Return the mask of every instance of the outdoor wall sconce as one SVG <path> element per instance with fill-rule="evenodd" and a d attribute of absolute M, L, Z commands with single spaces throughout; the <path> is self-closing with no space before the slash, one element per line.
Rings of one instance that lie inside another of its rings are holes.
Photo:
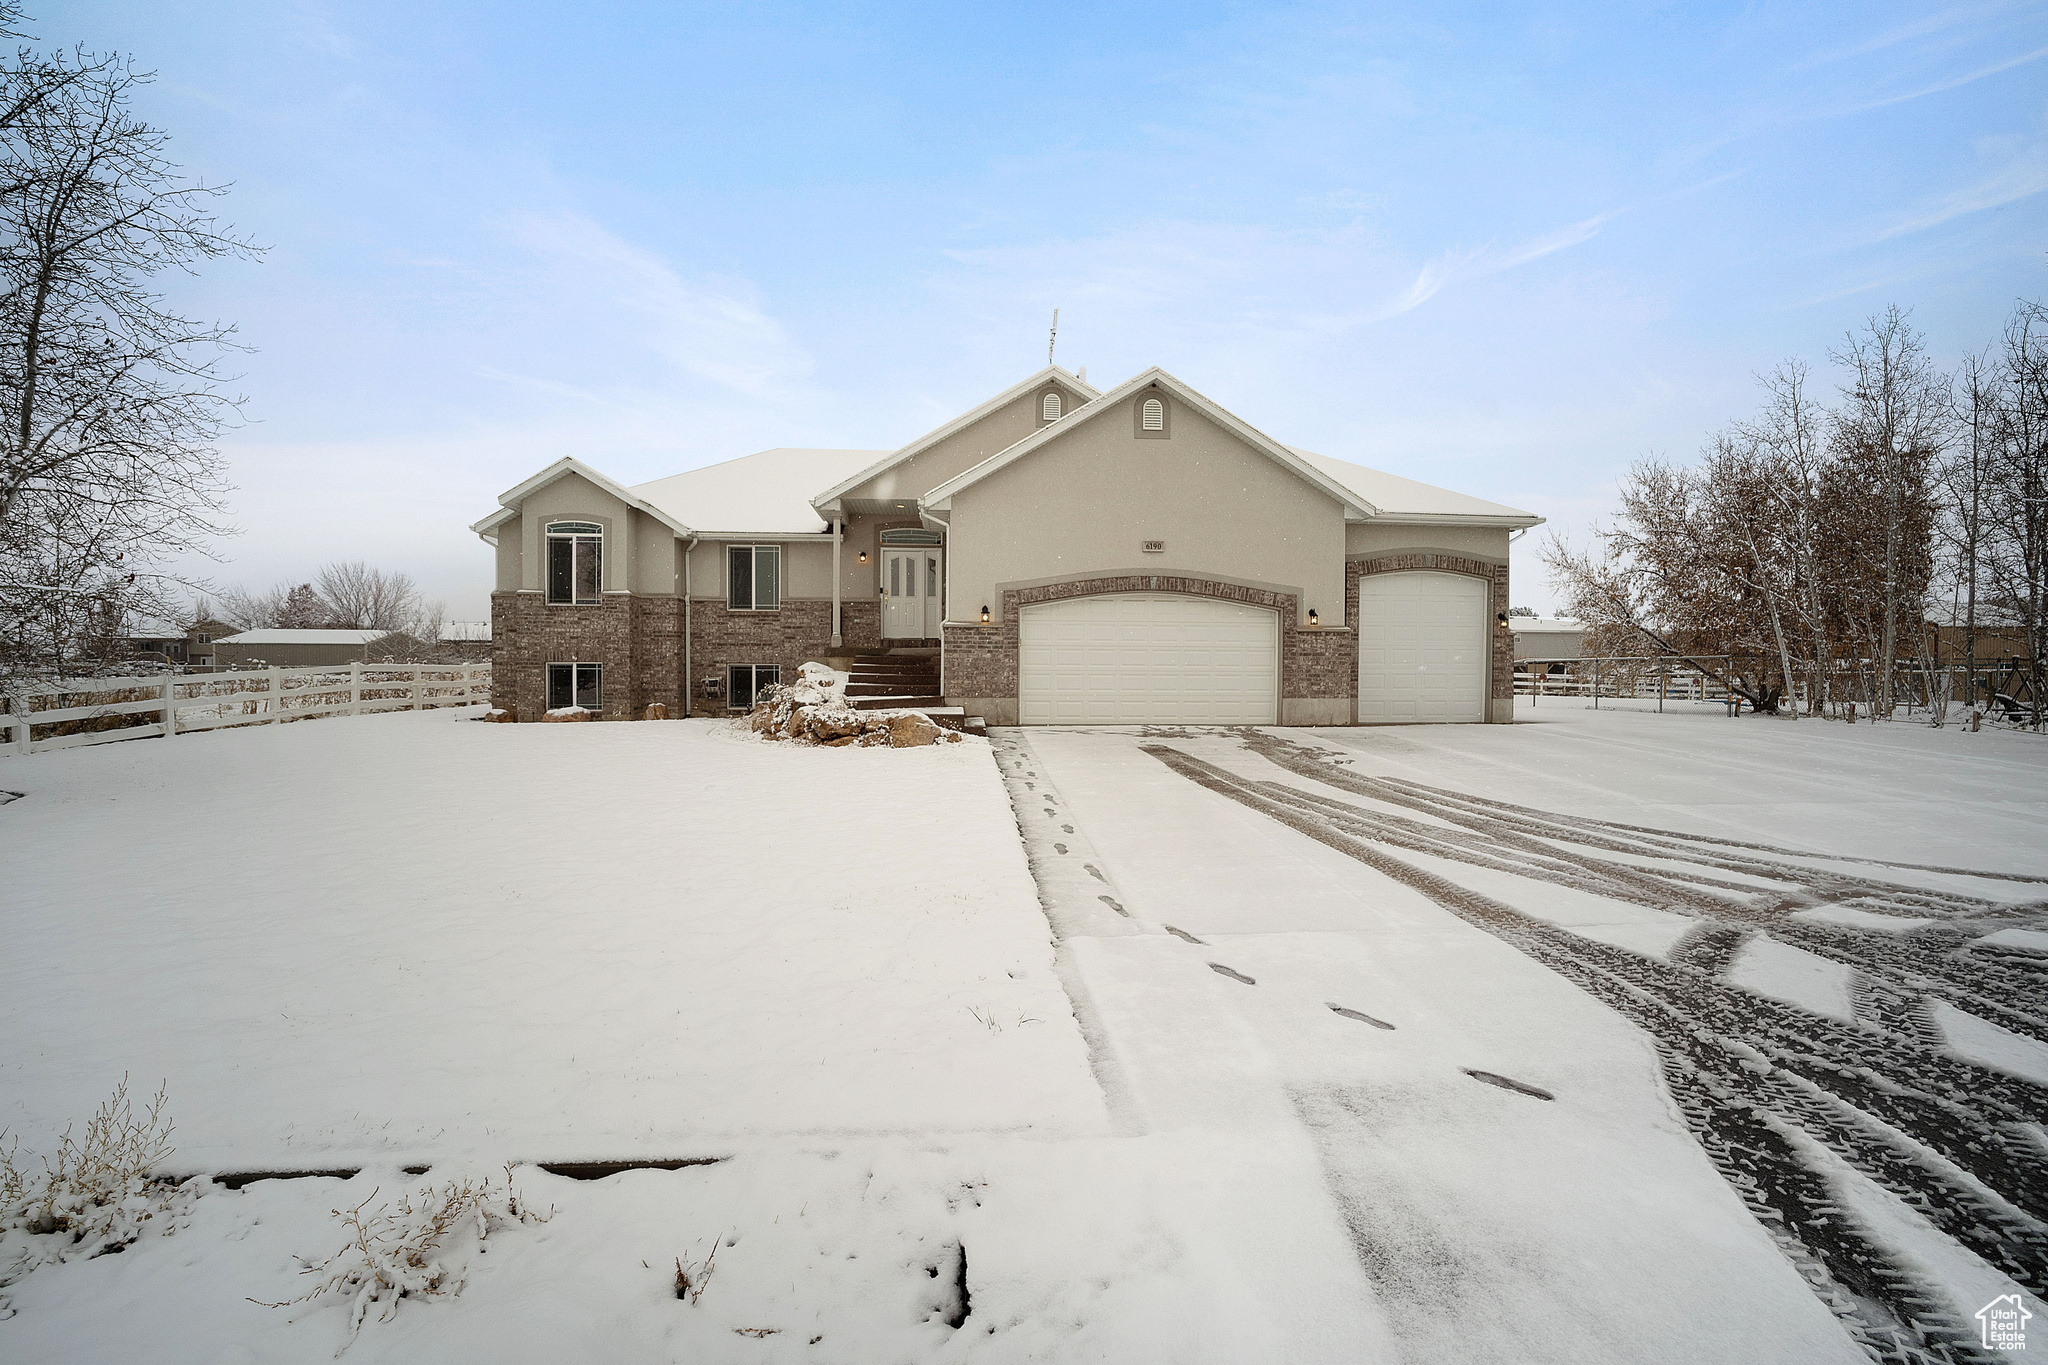
<path fill-rule="evenodd" d="M 1308 613 L 1308 623 L 1310 628 L 1319 628 L 1319 616 L 1316 609 L 1311 608 Z"/>
<path fill-rule="evenodd" d="M 981 608 L 980 615 L 980 623 L 985 626 L 990 624 L 990 609 L 985 605 Z"/>
<path fill-rule="evenodd" d="M 1498 629 L 1503 630 L 1508 630 L 1509 617 L 1505 611 L 1497 613 L 1497 621 Z"/>
<path fill-rule="evenodd" d="M 857 562 L 864 564 L 868 561 L 868 553 L 864 550 L 858 551 Z"/>

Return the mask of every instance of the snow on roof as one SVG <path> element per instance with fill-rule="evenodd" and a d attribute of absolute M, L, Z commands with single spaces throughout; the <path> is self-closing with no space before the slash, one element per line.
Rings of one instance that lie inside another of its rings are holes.
<path fill-rule="evenodd" d="M 1537 525 L 1544 519 L 1518 509 L 1294 447 L 1288 449 L 1381 511 L 1381 519 L 1397 521 L 1409 516 L 1448 521 L 1472 520 L 1501 521 L 1517 525 Z"/>
<path fill-rule="evenodd" d="M 252 646 L 259 645 L 363 645 L 382 638 L 392 632 L 372 629 L 300 629 L 275 628 L 250 630 L 226 637 L 215 643 Z"/>
<path fill-rule="evenodd" d="M 891 452 L 875 450 L 777 448 L 635 486 L 628 491 L 694 530 L 709 532 L 782 533 L 817 533 L 827 528 L 809 500 L 821 490 L 840 483 Z"/>
<path fill-rule="evenodd" d="M 487 621 L 474 622 L 445 622 L 441 625 L 438 636 L 439 641 L 450 643 L 489 643 L 492 639 L 492 624 Z"/>
<path fill-rule="evenodd" d="M 1524 617 L 1511 615 L 1508 619 L 1509 630 L 1518 633 L 1558 633 L 1581 632 L 1587 629 L 1585 623 L 1574 619 Z"/>
<path fill-rule="evenodd" d="M 165 639 L 174 637 L 183 638 L 187 628 L 158 618 L 143 617 L 134 619 L 132 628 L 126 631 L 122 638 L 131 639 Z"/>

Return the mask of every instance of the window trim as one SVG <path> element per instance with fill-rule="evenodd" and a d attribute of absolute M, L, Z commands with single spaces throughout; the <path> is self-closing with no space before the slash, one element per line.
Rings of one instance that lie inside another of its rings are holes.
<path fill-rule="evenodd" d="M 783 548 L 779 543 L 738 542 L 725 544 L 724 568 L 726 609 L 731 612 L 759 613 L 779 612 L 784 599 Z M 734 591 L 733 558 L 735 551 L 750 551 L 754 557 L 749 569 L 752 606 L 733 606 Z M 775 583 L 776 594 L 772 605 L 760 605 L 758 558 L 761 551 L 773 551 L 776 566 Z"/>
<path fill-rule="evenodd" d="M 779 685 L 780 679 L 780 664 L 729 663 L 725 666 L 726 680 L 726 709 L 749 709 L 758 698 L 763 686 Z M 747 670 L 749 682 L 748 701 L 743 705 L 735 701 L 734 676 L 741 670 Z M 772 675 L 764 685 L 760 676 L 764 671 Z"/>
<path fill-rule="evenodd" d="M 543 713 L 560 708 L 553 707 L 555 669 L 569 669 L 569 706 L 574 707 L 583 705 L 577 699 L 580 692 L 578 672 L 583 669 L 595 670 L 596 705 L 582 708 L 596 715 L 603 715 L 604 667 L 602 661 L 586 660 L 552 660 L 545 665 L 544 678 L 544 700 Z"/>
<path fill-rule="evenodd" d="M 604 581 L 608 527 L 602 520 L 588 517 L 561 517 L 547 520 L 542 526 L 542 554 L 541 573 L 543 602 L 549 606 L 589 606 L 601 604 L 605 588 Z M 557 598 L 553 591 L 553 566 L 554 545 L 558 541 L 571 543 L 568 598 Z M 587 542 L 594 548 L 596 560 L 593 576 L 595 589 L 589 597 L 579 596 L 577 590 L 577 545 Z"/>

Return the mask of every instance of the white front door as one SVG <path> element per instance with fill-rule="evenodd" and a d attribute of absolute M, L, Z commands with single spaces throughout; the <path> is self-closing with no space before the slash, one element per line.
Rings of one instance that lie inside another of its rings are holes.
<path fill-rule="evenodd" d="M 881 634 L 886 638 L 937 638 L 941 616 L 941 551 L 936 547 L 883 548 L 880 567 L 882 605 Z"/>
<path fill-rule="evenodd" d="M 1362 723 L 1476 722 L 1485 720 L 1488 694 L 1490 633 L 1488 583 L 1476 577 L 1439 572 L 1407 571 L 1366 575 L 1359 580 L 1359 645 L 1358 720 Z"/>

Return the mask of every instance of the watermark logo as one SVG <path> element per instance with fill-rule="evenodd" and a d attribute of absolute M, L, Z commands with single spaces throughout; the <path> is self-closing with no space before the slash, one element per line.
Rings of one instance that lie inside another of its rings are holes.
<path fill-rule="evenodd" d="M 1999 1351 L 2024 1351 L 2026 1347 L 2026 1325 L 2033 1315 L 2025 1306 L 2019 1294 L 2008 1294 L 1993 1300 L 1974 1315 L 1980 1323 L 1983 1349 Z"/>

